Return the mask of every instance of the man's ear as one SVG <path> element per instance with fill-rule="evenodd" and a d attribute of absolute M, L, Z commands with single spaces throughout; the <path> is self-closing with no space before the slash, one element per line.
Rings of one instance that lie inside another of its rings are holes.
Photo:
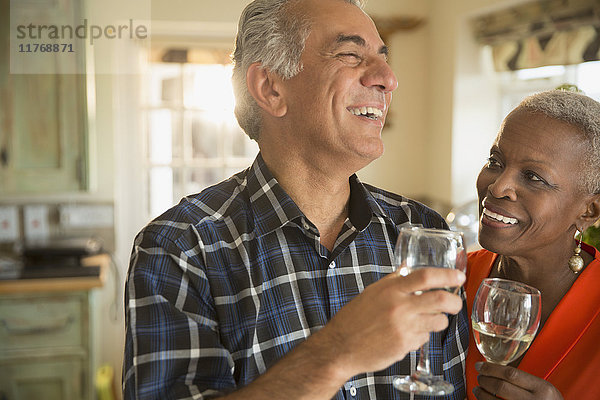
<path fill-rule="evenodd" d="M 578 220 L 579 228 L 585 229 L 595 223 L 600 217 L 600 194 L 596 194 L 591 197 L 583 214 L 581 214 Z"/>
<path fill-rule="evenodd" d="M 246 75 L 248 89 L 250 93 L 261 108 L 274 117 L 281 117 L 285 115 L 287 111 L 287 106 L 279 90 L 282 80 L 278 75 L 273 73 L 262 67 L 261 63 L 252 63 L 248 69 Z"/>

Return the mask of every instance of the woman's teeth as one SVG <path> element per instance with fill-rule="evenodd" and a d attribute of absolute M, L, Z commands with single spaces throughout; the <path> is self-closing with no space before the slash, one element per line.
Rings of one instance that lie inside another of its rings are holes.
<path fill-rule="evenodd" d="M 483 208 L 483 214 L 487 216 L 492 219 L 508 224 L 517 224 L 518 220 L 517 219 L 504 216 L 495 213 L 490 211 L 485 208 Z"/>

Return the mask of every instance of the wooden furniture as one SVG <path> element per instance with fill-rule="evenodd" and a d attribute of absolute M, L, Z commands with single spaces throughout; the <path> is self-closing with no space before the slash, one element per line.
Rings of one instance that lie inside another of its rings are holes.
<path fill-rule="evenodd" d="M 0 398 L 10 400 L 42 399 L 49 400 L 94 400 L 93 380 L 95 369 L 94 332 L 94 289 L 103 285 L 109 262 L 107 254 L 85 259 L 86 265 L 101 265 L 100 275 L 91 277 L 33 279 L 9 281 L 0 281 L 0 372 Z"/>
<path fill-rule="evenodd" d="M 39 40 L 19 40 L 12 36 L 11 23 L 27 25 L 33 23 L 44 26 L 57 25 L 76 26 L 80 19 L 82 1 L 69 1 L 38 0 L 20 2 L 10 1 L 10 14 L 8 3 L 4 1 L 0 19 L 0 103 L 0 191 L 2 195 L 16 195 L 40 193 L 74 192 L 88 189 L 88 89 L 86 75 L 73 73 L 84 69 L 86 58 L 84 48 L 76 48 L 73 53 L 57 52 L 20 52 L 18 47 L 39 44 Z M 82 40 L 63 41 L 59 43 L 72 43 L 74 47 Z M 17 65 L 11 66 L 12 59 Z"/>

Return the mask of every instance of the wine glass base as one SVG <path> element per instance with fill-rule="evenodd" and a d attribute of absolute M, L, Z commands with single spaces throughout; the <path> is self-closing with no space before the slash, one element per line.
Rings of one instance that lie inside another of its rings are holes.
<path fill-rule="evenodd" d="M 419 376 L 415 374 L 410 376 L 397 376 L 393 378 L 393 384 L 394 388 L 402 392 L 426 395 L 446 395 L 450 394 L 455 390 L 451 383 L 444 381 L 442 377 L 436 376 Z"/>

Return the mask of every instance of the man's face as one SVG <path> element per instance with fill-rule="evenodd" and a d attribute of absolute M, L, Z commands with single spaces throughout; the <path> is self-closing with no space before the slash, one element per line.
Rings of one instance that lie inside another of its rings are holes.
<path fill-rule="evenodd" d="M 383 151 L 381 132 L 391 99 L 391 93 L 397 86 L 397 80 L 387 62 L 387 49 L 381 39 L 372 20 L 357 7 L 339 0 L 308 0 L 297 6 L 297 11 L 308 15 L 313 23 L 301 60 L 303 70 L 292 79 L 283 82 L 287 108 L 286 118 L 294 132 L 294 145 L 311 161 L 320 165 L 343 162 L 349 162 L 348 166 L 361 168 L 381 155 Z"/>

